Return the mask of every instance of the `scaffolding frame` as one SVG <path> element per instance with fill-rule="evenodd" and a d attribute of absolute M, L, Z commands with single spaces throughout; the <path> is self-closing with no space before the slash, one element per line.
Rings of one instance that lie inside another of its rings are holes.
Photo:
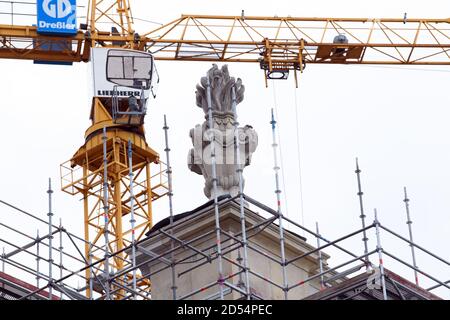
<path fill-rule="evenodd" d="M 160 161 L 151 161 L 148 154 L 136 140 L 125 139 L 108 131 L 106 127 L 103 127 L 103 135 L 99 135 L 97 146 L 87 149 L 60 166 L 61 189 L 71 195 L 81 195 L 83 200 L 85 241 L 83 251 L 86 262 L 102 261 L 98 268 L 86 269 L 86 277 L 90 283 L 87 296 L 91 296 L 91 287 L 95 291 L 106 290 L 108 298 L 117 299 L 124 296 L 123 283 L 131 279 L 140 279 L 133 283 L 150 291 L 150 283 L 147 279 L 143 279 L 135 272 L 125 275 L 123 280 L 113 282 L 109 281 L 110 274 L 124 269 L 130 261 L 127 257 L 128 254 L 120 249 L 133 244 L 135 239 L 141 239 L 152 226 L 152 203 L 167 194 L 167 177 L 163 168 L 165 164 Z M 115 296 L 109 297 L 109 291 L 114 291 L 115 286 L 122 289 Z M 130 215 L 130 225 L 125 221 L 126 215 Z M 120 254 L 110 255 L 114 252 L 120 252 Z"/>
<path fill-rule="evenodd" d="M 250 239 L 280 218 L 307 233 L 324 244 L 301 255 L 285 261 L 286 266 L 300 260 L 322 252 L 328 248 L 333 247 L 349 256 L 349 259 L 333 267 L 323 266 L 323 270 L 306 278 L 283 285 L 252 270 L 251 263 L 247 267 L 236 261 L 229 259 L 226 254 L 242 250 L 244 245 L 239 233 L 233 235 L 222 229 L 220 231 L 222 239 L 222 256 L 223 260 L 237 267 L 238 271 L 231 274 L 223 275 L 224 296 L 234 291 L 240 294 L 243 299 L 247 299 L 247 291 L 234 284 L 232 279 L 242 274 L 246 271 L 251 275 L 281 290 L 288 292 L 299 286 L 302 286 L 316 279 L 323 279 L 324 287 L 332 287 L 337 278 L 355 274 L 366 265 L 369 257 L 382 254 L 422 275 L 435 283 L 428 291 L 441 287 L 450 290 L 450 281 L 441 280 L 437 277 L 414 266 L 381 246 L 381 234 L 386 233 L 400 240 L 405 244 L 413 247 L 449 268 L 450 262 L 402 236 L 381 223 L 378 219 L 363 228 L 344 235 L 334 240 L 330 240 L 288 218 L 282 216 L 276 211 L 244 194 L 239 196 L 217 201 L 219 207 L 232 202 L 238 206 L 240 197 L 255 207 L 270 215 L 255 225 L 246 227 L 247 240 Z M 19 299 L 41 299 L 43 290 L 58 292 L 61 299 L 89 299 L 84 294 L 90 284 L 86 282 L 86 287 L 76 288 L 70 284 L 70 279 L 76 278 L 83 281 L 88 281 L 83 274 L 87 269 L 100 270 L 105 258 L 94 261 L 86 261 L 82 251 L 85 240 L 67 231 L 62 225 L 52 225 L 26 211 L 27 216 L 50 225 L 51 233 L 34 239 L 25 245 L 5 252 L 1 255 L 2 269 L 6 270 L 6 266 L 23 271 L 46 282 L 35 290 L 24 295 Z M 144 264 L 156 261 L 164 262 L 164 266 L 148 274 L 142 274 L 141 278 L 147 278 L 181 263 L 192 263 L 192 267 L 177 274 L 177 279 L 207 263 L 215 261 L 219 257 L 217 253 L 208 253 L 215 245 L 200 249 L 196 244 L 212 234 L 215 230 L 207 230 L 199 236 L 188 241 L 177 238 L 171 231 L 184 221 L 179 220 L 153 231 L 147 238 L 134 242 L 136 252 L 145 250 L 140 244 L 153 237 L 165 237 L 174 243 L 171 249 L 161 254 L 147 252 L 150 256 L 143 262 L 134 265 L 131 254 L 124 262 L 124 268 L 109 278 L 110 285 L 115 288 L 108 293 L 113 297 L 119 291 L 126 292 L 120 296 L 120 300 L 137 299 L 152 299 L 147 291 L 133 286 L 133 279 L 123 279 Z M 343 247 L 341 243 L 345 240 L 360 236 L 373 230 L 378 230 L 378 242 L 375 248 L 363 254 L 355 253 Z M 80 258 L 49 245 L 48 241 L 59 234 L 63 238 L 68 238 L 71 245 L 78 253 Z M 43 255 L 38 256 L 31 248 L 42 244 L 51 251 L 60 252 L 65 260 L 64 266 Z M 41 260 L 40 271 L 14 259 L 20 252 Z M 181 296 L 173 296 L 178 300 L 188 299 L 207 289 L 220 286 L 219 279 Z M 245 243 L 248 249 L 282 265 L 282 259 L 268 253 L 248 241 Z M 45 273 L 42 267 L 44 262 L 60 269 L 60 276 L 57 280 L 54 274 Z M 187 257 L 173 262 L 174 253 L 180 250 L 188 250 L 193 251 Z M 119 251 L 110 253 L 109 258 L 120 256 L 132 249 L 131 245 Z M 70 261 L 81 263 L 81 267 L 75 271 L 65 267 Z M 7 227 L 17 235 L 31 240 L 27 234 L 12 227 Z M 386 262 L 380 261 L 376 264 L 369 262 L 372 269 L 385 267 Z M 107 300 L 107 293 L 89 298 L 95 300 Z M 190 218 L 200 215 L 212 207 L 191 214 Z M 0 241 L 10 246 L 15 246 L 12 242 L 0 237 Z M 2 201 L 18 213 L 26 212 Z M 251 292 L 251 299 L 263 299 Z M 208 298 L 221 297 L 219 291 Z M 380 290 L 386 290 L 386 283 L 382 283 Z M 188 261 L 194 257 L 199 257 L 193 262 Z M 387 282 L 388 277 L 382 273 Z M 388 298 L 384 293 L 384 299 Z"/>

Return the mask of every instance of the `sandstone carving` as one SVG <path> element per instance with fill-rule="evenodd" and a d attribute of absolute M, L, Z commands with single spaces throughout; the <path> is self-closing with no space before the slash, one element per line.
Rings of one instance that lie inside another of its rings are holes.
<path fill-rule="evenodd" d="M 238 138 L 235 139 L 235 120 L 233 106 L 233 86 L 235 91 L 235 106 L 243 101 L 245 89 L 240 78 L 230 77 L 226 64 L 220 69 L 214 64 L 205 77 L 202 77 L 196 88 L 196 103 L 198 107 L 202 108 L 205 114 L 205 120 L 202 125 L 199 124 L 189 131 L 193 146 L 188 155 L 188 166 L 190 170 L 204 177 L 205 181 L 204 194 L 210 199 L 214 198 L 213 189 L 211 150 L 213 142 L 216 158 L 217 186 L 217 196 L 228 194 L 235 197 L 239 192 L 239 176 L 238 169 L 250 165 L 251 157 L 258 144 L 258 137 L 256 132 L 251 126 L 247 125 L 238 128 Z M 208 76 L 211 89 L 211 97 L 213 128 L 210 128 L 208 123 L 207 80 Z M 235 140 L 238 142 L 239 151 L 235 153 Z"/>

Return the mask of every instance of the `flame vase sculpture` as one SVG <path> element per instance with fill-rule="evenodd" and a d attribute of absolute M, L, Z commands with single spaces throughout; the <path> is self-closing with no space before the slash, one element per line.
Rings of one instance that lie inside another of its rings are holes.
<path fill-rule="evenodd" d="M 202 125 L 199 124 L 189 131 L 193 146 L 188 155 L 188 166 L 190 170 L 204 177 L 205 181 L 204 193 L 208 199 L 214 199 L 212 150 L 214 151 L 217 180 L 217 196 L 228 194 L 235 197 L 239 192 L 239 170 L 250 164 L 252 155 L 258 145 L 258 137 L 256 131 L 249 125 L 237 128 L 238 132 L 235 132 L 237 123 L 235 106 L 243 101 L 245 89 L 241 80 L 230 76 L 226 64 L 220 69 L 214 64 L 205 77 L 202 77 L 196 88 L 196 103 L 198 107 L 202 108 L 205 114 L 205 120 Z M 209 124 L 209 105 L 212 110 L 212 129 Z M 236 142 L 238 147 L 236 153 Z"/>

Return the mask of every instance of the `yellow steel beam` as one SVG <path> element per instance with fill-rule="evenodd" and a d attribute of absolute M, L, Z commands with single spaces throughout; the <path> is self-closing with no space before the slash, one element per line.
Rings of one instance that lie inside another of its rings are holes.
<path fill-rule="evenodd" d="M 135 38 L 128 2 L 116 0 L 92 2 L 102 4 L 91 10 L 90 27 L 91 33 L 78 32 L 74 37 L 53 36 L 51 37 L 38 34 L 35 27 L 27 26 L 0 25 L 0 58 L 25 59 L 78 62 L 89 60 L 89 46 L 115 47 L 119 46 L 152 52 L 157 60 L 191 61 L 254 62 L 270 62 L 292 66 L 294 62 L 298 64 L 300 55 L 308 63 L 367 64 L 405 64 L 446 65 L 450 64 L 450 19 L 405 19 L 333 18 L 271 17 L 238 16 L 183 15 L 179 18 Z M 121 25 L 118 35 L 98 30 L 97 23 L 103 19 L 114 25 Z M 71 43 L 71 50 L 55 51 L 47 49 L 49 43 Z M 348 40 L 347 44 L 333 44 L 333 38 L 339 34 L 345 34 Z M 343 49 L 347 54 L 342 58 L 338 58 L 333 54 L 337 49 Z"/>
<path fill-rule="evenodd" d="M 295 21 L 305 21 L 322 22 L 326 21 L 349 22 L 370 22 L 376 20 L 382 22 L 387 22 L 404 23 L 406 19 L 396 18 L 364 18 L 326 17 L 294 17 L 286 16 L 288 17 L 268 16 L 237 16 L 215 15 L 182 14 L 181 18 L 189 17 L 197 19 L 206 19 L 227 20 L 231 20 L 238 19 L 236 20 L 257 21 L 273 21 L 278 22 L 282 20 Z M 429 22 L 440 23 L 450 23 L 450 18 L 438 19 L 411 19 L 407 18 L 405 22 L 419 22 L 425 20 Z"/>
<path fill-rule="evenodd" d="M 450 64 L 450 19 L 379 19 L 357 18 L 318 18 L 284 17 L 226 16 L 193 15 L 189 14 L 145 34 L 145 42 L 149 51 L 153 52 L 156 58 L 161 60 L 196 61 L 257 62 L 263 62 L 269 65 L 278 63 L 292 68 L 295 60 L 298 69 L 302 67 L 297 65 L 300 56 L 306 63 L 371 64 L 416 64 L 445 65 Z M 344 33 L 348 40 L 347 44 L 333 44 L 334 36 Z M 336 48 L 346 53 L 340 58 L 335 56 Z"/>
<path fill-rule="evenodd" d="M 54 36 L 46 36 L 37 33 L 37 28 L 33 26 L 0 25 L 0 58 L 13 59 L 24 59 L 67 62 L 75 62 L 88 61 L 89 56 L 86 52 L 84 44 L 85 43 L 86 35 L 79 31 L 75 36 L 68 37 Z M 59 50 L 53 50 L 57 48 Z"/>

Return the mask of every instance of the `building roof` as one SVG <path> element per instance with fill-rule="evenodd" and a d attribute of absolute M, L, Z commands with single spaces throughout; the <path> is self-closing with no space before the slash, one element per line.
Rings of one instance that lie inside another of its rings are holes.
<path fill-rule="evenodd" d="M 336 285 L 327 288 L 305 298 L 303 300 L 383 300 L 383 294 L 381 288 L 376 286 L 372 287 L 369 285 L 374 278 L 373 272 L 365 272 L 354 277 L 348 279 Z M 388 300 L 442 300 L 441 298 L 422 288 L 409 281 L 395 273 L 385 268 L 384 268 L 386 283 L 386 291 Z"/>
<path fill-rule="evenodd" d="M 0 272 L 0 300 L 17 300 L 26 295 L 39 289 L 35 286 L 21 280 L 3 272 Z M 42 290 L 31 298 L 29 299 L 36 300 L 45 300 L 49 299 L 49 292 Z M 59 300 L 59 297 L 52 295 L 52 300 Z"/>

